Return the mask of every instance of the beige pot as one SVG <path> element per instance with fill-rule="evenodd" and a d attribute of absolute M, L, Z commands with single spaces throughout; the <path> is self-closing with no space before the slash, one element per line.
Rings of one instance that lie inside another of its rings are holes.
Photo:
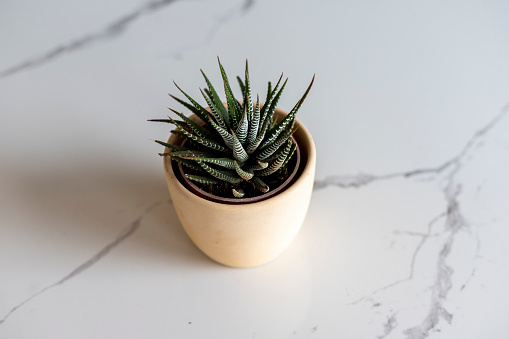
<path fill-rule="evenodd" d="M 176 212 L 185 231 L 197 247 L 213 260 L 225 265 L 235 267 L 250 267 L 264 264 L 276 258 L 288 247 L 297 234 L 302 224 L 310 202 L 314 179 L 316 162 L 316 153 L 313 139 L 305 126 L 296 119 L 297 130 L 294 134 L 301 151 L 301 165 L 303 169 L 300 175 L 292 185 L 282 192 L 270 198 L 258 202 L 240 205 L 224 204 L 210 201 L 200 197 L 186 189 L 178 179 L 175 174 L 169 157 L 164 157 L 164 166 L 169 190 Z M 168 142 L 172 144 L 179 144 L 181 140 L 176 135 L 172 135 Z M 287 112 L 276 108 L 276 116 L 280 118 L 285 116 Z M 194 121 L 200 121 L 197 117 L 193 116 Z M 164 151 L 169 152 L 169 148 Z"/>

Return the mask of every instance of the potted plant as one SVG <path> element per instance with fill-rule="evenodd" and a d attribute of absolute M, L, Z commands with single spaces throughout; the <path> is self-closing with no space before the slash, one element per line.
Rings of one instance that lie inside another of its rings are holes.
<path fill-rule="evenodd" d="M 249 267 L 263 264 L 275 258 L 285 250 L 296 235 L 303 222 L 310 200 L 314 178 L 316 159 L 314 144 L 309 131 L 295 117 L 311 88 L 314 78 L 302 97 L 288 114 L 276 106 L 288 80 L 281 82 L 282 75 L 274 88 L 269 81 L 265 104 L 261 103 L 258 95 L 256 101 L 252 102 L 248 65 L 246 60 L 245 79 L 237 78 L 242 94 L 242 100 L 236 99 L 223 66 L 219 62 L 226 98 L 224 103 L 207 77 L 202 71 L 207 87 L 201 91 L 208 107 L 203 107 L 175 84 L 190 103 L 171 96 L 194 114 L 189 117 L 170 108 L 181 119 L 153 119 L 148 121 L 171 123 L 176 126 L 167 142 L 155 140 L 164 147 L 164 167 L 171 197 L 178 216 L 185 231 L 199 249 L 217 262 L 234 267 Z"/>

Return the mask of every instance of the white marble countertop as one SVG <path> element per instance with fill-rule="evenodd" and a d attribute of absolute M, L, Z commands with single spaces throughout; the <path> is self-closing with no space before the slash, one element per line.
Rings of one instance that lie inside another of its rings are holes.
<path fill-rule="evenodd" d="M 500 1 L 292 1 L 288 0 L 102 1 L 3 1 L 0 12 L 0 267 L 0 338 L 505 338 L 509 337 L 509 111 L 509 2 Z M 249 59 L 254 91 L 264 94 L 266 83 L 284 73 L 290 79 L 279 106 L 290 110 L 316 72 L 316 84 L 298 115 L 314 135 L 318 156 L 315 187 L 306 221 L 292 246 L 272 263 L 252 269 L 233 269 L 216 264 L 201 253 L 186 236 L 170 203 L 158 147 L 150 139 L 165 139 L 169 126 L 147 123 L 145 119 L 163 117 L 174 103 L 167 93 L 177 93 L 172 79 L 196 97 L 202 82 L 200 67 L 217 83 L 220 79 L 216 58 L 219 54 L 230 76 L 242 73 L 245 58 Z"/>

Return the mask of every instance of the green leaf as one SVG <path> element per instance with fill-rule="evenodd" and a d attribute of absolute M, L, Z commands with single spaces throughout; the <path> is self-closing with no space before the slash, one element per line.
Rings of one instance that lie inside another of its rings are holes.
<path fill-rule="evenodd" d="M 251 181 L 254 185 L 256 189 L 264 193 L 268 192 L 270 188 L 269 187 L 262 179 L 256 176 L 254 177 L 253 177 Z"/>
<path fill-rule="evenodd" d="M 171 123 L 175 125 L 180 130 L 185 130 L 189 132 L 190 130 L 192 134 L 196 132 L 192 131 L 184 121 L 176 120 L 175 120 L 170 117 L 168 117 Z"/>
<path fill-rule="evenodd" d="M 241 78 L 239 76 L 235 77 L 237 78 L 238 83 L 241 90 L 242 96 L 244 99 L 245 95 L 245 85 Z"/>
<path fill-rule="evenodd" d="M 171 144 L 162 141 L 156 140 L 154 141 L 159 144 L 168 148 L 173 151 L 187 151 L 188 149 L 188 148 Z"/>
<path fill-rule="evenodd" d="M 219 151 L 225 152 L 229 152 L 229 150 L 216 142 L 212 140 L 200 137 L 193 134 L 185 130 L 181 130 L 180 132 L 184 134 L 187 138 L 196 142 L 206 147 Z"/>
<path fill-rule="evenodd" d="M 228 183 L 236 184 L 241 183 L 243 179 L 238 176 L 235 171 L 221 170 L 219 170 L 209 166 L 205 163 L 201 161 L 197 161 L 198 164 L 209 173 L 214 177 L 223 181 L 230 182 Z"/>
<path fill-rule="evenodd" d="M 252 119 L 253 113 L 253 109 L 251 92 L 251 88 L 249 74 L 248 65 L 248 61 L 246 58 L 245 77 L 245 87 L 244 106 L 244 110 L 247 110 L 247 113 L 248 121 Z"/>
<path fill-rule="evenodd" d="M 270 95 L 265 102 L 263 107 L 261 109 L 261 116 L 260 120 L 262 126 L 267 114 L 266 112 L 270 109 L 271 103 L 277 93 L 281 81 L 283 76 L 283 74 L 282 73 L 279 79 L 274 88 L 270 93 Z M 270 90 L 270 86 L 269 84 L 269 88 Z"/>
<path fill-rule="evenodd" d="M 179 158 L 181 158 L 189 160 L 200 161 L 213 164 L 229 169 L 235 169 L 235 167 L 234 160 L 229 158 L 216 158 L 210 157 L 190 156 L 186 156 L 182 157 Z"/>
<path fill-rule="evenodd" d="M 169 119 L 149 119 L 146 121 L 153 122 L 158 122 L 171 123 L 173 122 Z"/>
<path fill-rule="evenodd" d="M 228 113 L 217 93 L 213 86 L 203 71 L 204 70 L 200 70 L 203 76 L 212 95 L 213 101 L 218 110 L 218 113 L 222 115 L 223 118 L 226 125 L 226 126 L 230 127 L 230 121 Z"/>
<path fill-rule="evenodd" d="M 198 109 L 194 106 L 170 94 L 168 95 L 188 109 L 193 113 L 199 117 L 203 122 L 206 122 L 206 117 L 200 109 Z"/>
<path fill-rule="evenodd" d="M 180 138 L 184 140 L 186 140 L 187 146 L 185 147 L 189 147 L 194 149 L 195 150 L 200 151 L 204 151 L 209 149 L 199 143 L 194 141 L 186 136 L 181 130 L 171 130 L 170 132 L 173 134 L 177 135 Z"/>
<path fill-rule="evenodd" d="M 235 169 L 238 175 L 243 179 L 247 181 L 251 179 L 252 178 L 254 174 L 250 172 L 243 170 L 236 161 L 234 161 Z"/>
<path fill-rule="evenodd" d="M 217 184 L 221 183 L 221 180 L 219 180 L 216 178 L 208 176 L 207 177 L 203 176 L 185 174 L 185 177 L 192 181 L 193 181 L 204 184 Z"/>
<path fill-rule="evenodd" d="M 288 79 L 289 78 L 287 78 L 280 89 L 271 101 L 269 106 L 270 106 L 265 112 L 264 118 L 263 122 L 267 120 L 272 121 L 274 114 L 276 108 L 283 91 L 287 83 Z M 273 91 L 276 92 L 276 89 Z M 264 108 L 266 107 L 265 105 Z"/>
<path fill-rule="evenodd" d="M 236 135 L 239 140 L 241 144 L 244 144 L 246 140 L 249 126 L 247 108 L 246 110 L 246 105 L 244 105 L 244 109 L 241 120 L 240 121 L 236 130 Z"/>
<path fill-rule="evenodd" d="M 259 145 L 262 141 L 268 128 L 270 120 L 266 120 L 261 130 L 254 141 L 247 145 L 247 153 L 250 154 L 251 154 L 256 151 Z"/>
<path fill-rule="evenodd" d="M 169 153 L 170 156 L 175 157 L 185 158 L 198 157 L 214 157 L 215 155 L 214 153 L 198 151 L 196 150 L 187 150 L 183 151 L 177 151 Z"/>
<path fill-rule="evenodd" d="M 269 103 L 270 98 L 272 90 L 271 83 L 269 80 L 268 85 L 267 93 L 265 101 L 267 103 Z"/>
<path fill-rule="evenodd" d="M 247 171 L 255 171 L 262 170 L 268 167 L 268 162 L 262 162 L 258 160 L 257 161 L 257 162 L 253 164 L 247 165 L 243 168 Z"/>
<path fill-rule="evenodd" d="M 197 102 L 186 93 L 174 82 L 175 86 L 180 90 L 193 105 L 195 108 L 194 112 L 203 122 L 207 121 L 207 117 L 210 113 Z M 176 100 L 185 106 L 189 108 L 190 105 L 175 97 L 171 95 L 169 96 L 171 96 Z"/>
<path fill-rule="evenodd" d="M 264 160 L 271 156 L 272 154 L 278 150 L 280 146 L 284 144 L 292 136 L 293 132 L 292 130 L 288 130 L 271 144 L 266 146 L 266 147 L 260 149 L 260 152 L 255 156 L 257 160 Z"/>
<path fill-rule="evenodd" d="M 249 156 L 243 147 L 241 143 L 233 131 L 232 129 L 231 131 L 233 138 L 234 143 L 233 152 L 235 159 L 241 162 L 244 162 L 248 160 Z"/>
<path fill-rule="evenodd" d="M 209 117 L 209 122 L 212 126 L 220 135 L 223 139 L 228 148 L 233 149 L 233 138 L 231 134 L 225 129 L 215 123 L 213 119 Z"/>
<path fill-rule="evenodd" d="M 257 175 L 262 176 L 267 176 L 274 173 L 281 168 L 291 150 L 293 142 L 290 138 L 287 142 L 285 147 L 275 160 L 265 169 L 257 172 Z"/>
<path fill-rule="evenodd" d="M 295 116 L 297 112 L 300 108 L 302 104 L 306 98 L 314 82 L 315 76 L 316 75 L 314 75 L 310 84 L 304 94 L 294 107 L 292 109 L 288 115 L 290 115 Z"/>
<path fill-rule="evenodd" d="M 277 124 L 272 128 L 269 130 L 261 146 L 262 148 L 271 143 L 275 141 L 282 131 L 288 126 L 291 128 L 294 122 L 295 117 L 295 113 L 291 112 L 278 124 Z"/>
<path fill-rule="evenodd" d="M 245 193 L 242 189 L 238 188 L 237 189 L 233 188 L 232 191 L 233 194 L 235 198 L 240 198 L 244 197 Z"/>
<path fill-rule="evenodd" d="M 172 160 L 182 164 L 183 165 L 187 167 L 197 171 L 204 172 L 204 169 L 194 161 L 184 159 L 177 157 L 172 157 Z"/>
<path fill-rule="evenodd" d="M 212 93 L 210 91 L 206 86 L 203 90 L 207 96 L 208 96 L 211 101 L 213 101 Z"/>
<path fill-rule="evenodd" d="M 292 147 L 289 154 L 285 160 L 282 166 L 280 167 L 284 167 L 287 166 L 288 162 L 290 161 L 294 154 L 296 150 L 297 146 L 297 145 L 294 141 L 292 144 Z"/>
<path fill-rule="evenodd" d="M 179 116 L 187 126 L 192 131 L 199 136 L 217 141 L 217 136 L 204 128 L 204 127 L 195 122 L 183 114 L 176 111 L 170 108 L 170 110 Z"/>
<path fill-rule="evenodd" d="M 255 140 L 258 133 L 259 126 L 260 120 L 260 108 L 259 97 L 257 94 L 257 100 L 255 108 L 253 114 L 252 118 L 249 122 L 248 137 L 247 135 L 246 142 L 244 142 L 248 145 L 252 143 Z"/>
<path fill-rule="evenodd" d="M 211 111 L 209 115 L 212 115 L 219 126 L 220 126 L 224 129 L 227 129 L 227 125 L 219 109 L 204 92 L 200 88 L 200 91 L 208 104 Z"/>
<path fill-rule="evenodd" d="M 218 61 L 221 73 L 223 80 L 225 93 L 227 100 L 228 107 L 228 111 L 233 120 L 233 124 L 235 127 L 238 123 L 240 119 L 241 114 L 238 110 L 238 102 L 235 98 L 230 85 L 225 71 L 218 57 Z"/>

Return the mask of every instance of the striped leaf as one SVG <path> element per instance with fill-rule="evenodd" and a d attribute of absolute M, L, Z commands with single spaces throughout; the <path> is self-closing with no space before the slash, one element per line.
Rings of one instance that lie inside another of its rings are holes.
<path fill-rule="evenodd" d="M 183 165 L 187 167 L 197 171 L 204 172 L 204 169 L 198 164 L 195 161 L 183 159 L 178 157 L 172 157 L 172 160 L 182 164 Z"/>
<path fill-rule="evenodd" d="M 197 161 L 197 162 L 203 169 L 209 173 L 214 177 L 223 181 L 230 182 L 228 183 L 236 184 L 241 183 L 243 179 L 237 175 L 236 171 L 220 170 L 216 169 L 207 165 L 206 163 L 201 161 Z"/>
<path fill-rule="evenodd" d="M 217 141 L 218 140 L 217 136 L 204 128 L 204 127 L 197 123 L 192 120 L 183 114 L 176 111 L 170 108 L 170 110 L 179 116 L 187 126 L 192 131 L 199 136 L 213 140 Z"/>
<path fill-rule="evenodd" d="M 212 126 L 220 135 L 223 139 L 225 143 L 228 148 L 233 149 L 233 138 L 231 134 L 225 129 L 221 127 L 214 122 L 212 118 L 209 118 L 209 122 Z"/>
<path fill-rule="evenodd" d="M 236 130 L 236 135 L 239 140 L 241 144 L 244 144 L 246 140 L 248 132 L 249 125 L 248 118 L 248 111 L 245 107 L 250 105 L 244 105 L 244 110 L 240 121 Z"/>
<path fill-rule="evenodd" d="M 264 161 L 270 163 L 274 161 L 275 159 L 279 157 L 282 152 L 283 152 L 285 148 L 284 147 L 280 147 L 275 153 L 265 159 Z"/>
<path fill-rule="evenodd" d="M 180 130 L 185 130 L 189 132 L 194 133 L 194 131 L 192 131 L 184 121 L 176 120 L 175 120 L 170 117 L 168 117 L 168 120 Z"/>
<path fill-rule="evenodd" d="M 245 87 L 244 106 L 244 110 L 248 112 L 247 113 L 248 121 L 252 120 L 253 114 L 253 108 L 252 101 L 251 88 L 249 74 L 248 66 L 248 62 L 246 59 L 245 76 Z"/>
<path fill-rule="evenodd" d="M 208 119 L 206 118 L 209 114 L 209 112 L 193 99 L 186 93 L 174 82 L 175 86 L 185 95 L 188 100 L 192 103 L 196 110 L 193 112 L 204 122 Z M 176 98 L 172 96 L 172 97 L 181 103 L 185 105 L 181 100 Z"/>
<path fill-rule="evenodd" d="M 269 191 L 269 187 L 261 178 L 276 173 L 292 159 L 297 146 L 290 136 L 294 133 L 295 116 L 307 96 L 314 81 L 314 77 L 304 94 L 287 116 L 278 121 L 274 118 L 276 108 L 288 81 L 281 76 L 274 87 L 272 82 L 268 82 L 265 104 L 261 105 L 259 94 L 253 104 L 248 61 L 246 62 L 244 79 L 237 77 L 242 94 L 241 101 L 236 99 L 227 75 L 218 57 L 218 61 L 226 98 L 226 104 L 224 104 L 205 73 L 201 71 L 206 83 L 205 89 L 199 89 L 209 108 L 204 108 L 189 96 L 175 83 L 180 92 L 188 99 L 189 103 L 171 95 L 174 99 L 192 112 L 208 126 L 191 119 L 184 114 L 171 109 L 180 119 L 154 119 L 149 121 L 172 123 L 179 128 L 170 132 L 185 140 L 185 147 L 173 145 L 160 141 L 155 142 L 169 148 L 162 155 L 194 170 L 189 173 L 186 168 L 186 175 L 192 181 L 213 185 L 223 182 L 231 184 L 233 197 L 242 197 L 250 192 L 244 193 L 238 185 L 247 180 L 258 190 L 265 192 Z"/>
<path fill-rule="evenodd" d="M 238 189 L 233 188 L 232 191 L 233 194 L 235 198 L 240 198 L 244 197 L 245 193 L 243 189 L 237 188 Z"/>
<path fill-rule="evenodd" d="M 240 119 L 241 115 L 241 111 L 238 110 L 238 102 L 235 98 L 230 85 L 225 71 L 218 57 L 218 61 L 223 81 L 224 85 L 225 94 L 227 99 L 228 109 L 231 119 L 232 117 L 233 127 L 237 125 Z"/>
<path fill-rule="evenodd" d="M 263 116 L 264 121 L 268 120 L 272 122 L 274 114 L 276 108 L 283 91 L 287 83 L 288 79 L 289 78 L 287 78 L 277 93 L 271 101 L 269 105 L 265 104 L 264 108 L 267 106 L 269 106 L 265 112 L 264 117 Z M 276 92 L 276 89 L 273 91 Z"/>
<path fill-rule="evenodd" d="M 248 160 L 249 156 L 243 147 L 241 143 L 232 129 L 231 132 L 233 137 L 234 145 L 233 150 L 233 154 L 235 159 L 241 162 L 244 162 Z"/>
<path fill-rule="evenodd" d="M 293 132 L 292 130 L 288 130 L 275 141 L 271 144 L 265 147 L 266 148 L 261 148 L 259 153 L 256 155 L 256 159 L 259 160 L 264 160 L 271 156 L 275 152 L 292 136 Z"/>
<path fill-rule="evenodd" d="M 170 133 L 173 134 L 186 141 L 186 147 L 195 151 L 210 151 L 210 149 L 197 142 L 193 141 L 193 140 L 188 138 L 181 130 L 171 130 Z"/>
<path fill-rule="evenodd" d="M 194 154 L 189 150 L 184 150 L 182 151 L 176 151 L 169 153 L 165 153 L 164 152 L 165 156 L 175 157 L 188 156 L 192 154 Z"/>
<path fill-rule="evenodd" d="M 264 124 L 256 139 L 247 146 L 247 153 L 250 154 L 251 154 L 256 151 L 258 147 L 264 138 L 264 137 L 269 125 L 269 120 L 267 120 Z"/>
<path fill-rule="evenodd" d="M 257 172 L 257 175 L 262 176 L 267 176 L 274 173 L 281 168 L 291 150 L 292 146 L 293 143 L 291 139 L 289 139 L 286 144 L 286 145 L 283 150 L 279 154 L 277 158 L 265 169 Z"/>
<path fill-rule="evenodd" d="M 192 140 L 204 146 L 215 150 L 224 152 L 228 152 L 229 150 L 225 147 L 212 140 L 200 137 L 193 134 L 185 130 L 181 130 L 180 132 L 184 134 L 187 138 L 188 140 Z"/>
<path fill-rule="evenodd" d="M 252 118 L 249 122 L 248 137 L 247 135 L 246 142 L 244 142 L 248 145 L 252 143 L 255 140 L 258 133 L 259 126 L 260 120 L 260 108 L 259 97 L 257 94 L 257 100 L 255 108 L 253 114 Z"/>
<path fill-rule="evenodd" d="M 215 164 L 216 165 L 229 169 L 235 169 L 235 167 L 234 160 L 229 158 L 215 158 L 209 157 L 189 156 L 185 156 L 183 157 L 179 157 L 184 159 L 198 161 Z"/>
<path fill-rule="evenodd" d="M 218 179 L 213 177 L 207 176 L 202 176 L 185 174 L 185 177 L 192 181 L 194 181 L 203 184 L 218 184 L 222 181 Z"/>
<path fill-rule="evenodd" d="M 187 150 L 185 151 L 178 151 L 169 153 L 170 156 L 175 157 L 185 158 L 196 157 L 214 157 L 215 153 L 197 151 L 193 150 Z"/>
<path fill-rule="evenodd" d="M 290 161 L 294 154 L 296 150 L 297 146 L 296 142 L 292 143 L 292 147 L 289 154 L 285 160 L 282 166 L 280 167 L 284 167 L 287 166 L 288 162 Z"/>
<path fill-rule="evenodd" d="M 222 115 L 223 118 L 226 125 L 226 126 L 230 127 L 230 125 L 229 116 L 227 111 L 213 86 L 203 71 L 204 70 L 200 70 L 203 76 L 212 95 L 213 100 L 214 104 L 218 110 L 218 113 Z"/>
<path fill-rule="evenodd" d="M 171 144 L 162 141 L 156 140 L 154 141 L 159 144 L 168 148 L 173 151 L 187 151 L 188 149 L 188 148 Z"/>
<path fill-rule="evenodd" d="M 268 162 L 262 162 L 258 160 L 257 161 L 257 162 L 253 164 L 247 165 L 243 168 L 247 171 L 255 171 L 262 170 L 268 167 Z"/>
<path fill-rule="evenodd" d="M 205 99 L 211 111 L 209 115 L 212 115 L 218 125 L 224 129 L 226 129 L 227 125 L 224 119 L 223 118 L 222 114 L 219 110 L 219 109 L 205 93 L 200 88 L 200 91 Z"/>
<path fill-rule="evenodd" d="M 264 193 L 268 192 L 270 188 L 269 187 L 262 179 L 256 176 L 254 177 L 253 177 L 251 181 L 256 189 Z"/>
<path fill-rule="evenodd" d="M 300 108 L 302 104 L 306 98 L 314 82 L 315 76 L 316 75 L 314 75 L 311 82 L 308 87 L 304 94 L 301 98 L 292 109 L 288 115 L 286 116 L 290 116 L 295 117 L 295 116 L 297 112 Z"/>
<path fill-rule="evenodd" d="M 259 147 L 263 148 L 275 141 L 280 134 L 280 133 L 284 131 L 287 126 L 291 126 L 289 127 L 292 128 L 295 121 L 295 116 L 302 104 L 306 98 L 314 82 L 315 77 L 314 75 L 310 84 L 304 94 L 287 116 L 279 123 L 269 130 L 263 144 Z"/>
<path fill-rule="evenodd" d="M 181 99 L 170 94 L 168 95 L 178 102 L 188 109 L 193 113 L 197 115 L 203 122 L 206 122 L 207 120 L 206 118 L 208 114 L 205 109 L 205 111 L 207 114 L 204 114 L 204 112 L 192 105 L 182 100 Z"/>
<path fill-rule="evenodd" d="M 266 113 L 270 108 L 270 106 L 275 96 L 276 95 L 283 76 L 283 74 L 282 73 L 275 87 L 271 90 L 270 94 L 265 102 L 263 107 L 261 109 L 261 114 L 260 112 L 261 118 L 261 125 L 264 122 L 267 114 Z M 270 85 L 269 88 L 270 90 Z"/>
<path fill-rule="evenodd" d="M 241 168 L 237 162 L 238 161 L 234 161 L 235 169 L 238 175 L 243 179 L 247 181 L 251 179 L 253 179 L 252 178 L 254 174 L 251 172 L 246 171 Z"/>
<path fill-rule="evenodd" d="M 288 125 L 291 130 L 291 128 L 295 120 L 295 113 L 290 113 L 284 118 L 283 118 L 281 122 L 277 124 L 272 128 L 268 131 L 263 143 L 260 147 L 264 147 L 274 142 L 281 133 Z"/>

